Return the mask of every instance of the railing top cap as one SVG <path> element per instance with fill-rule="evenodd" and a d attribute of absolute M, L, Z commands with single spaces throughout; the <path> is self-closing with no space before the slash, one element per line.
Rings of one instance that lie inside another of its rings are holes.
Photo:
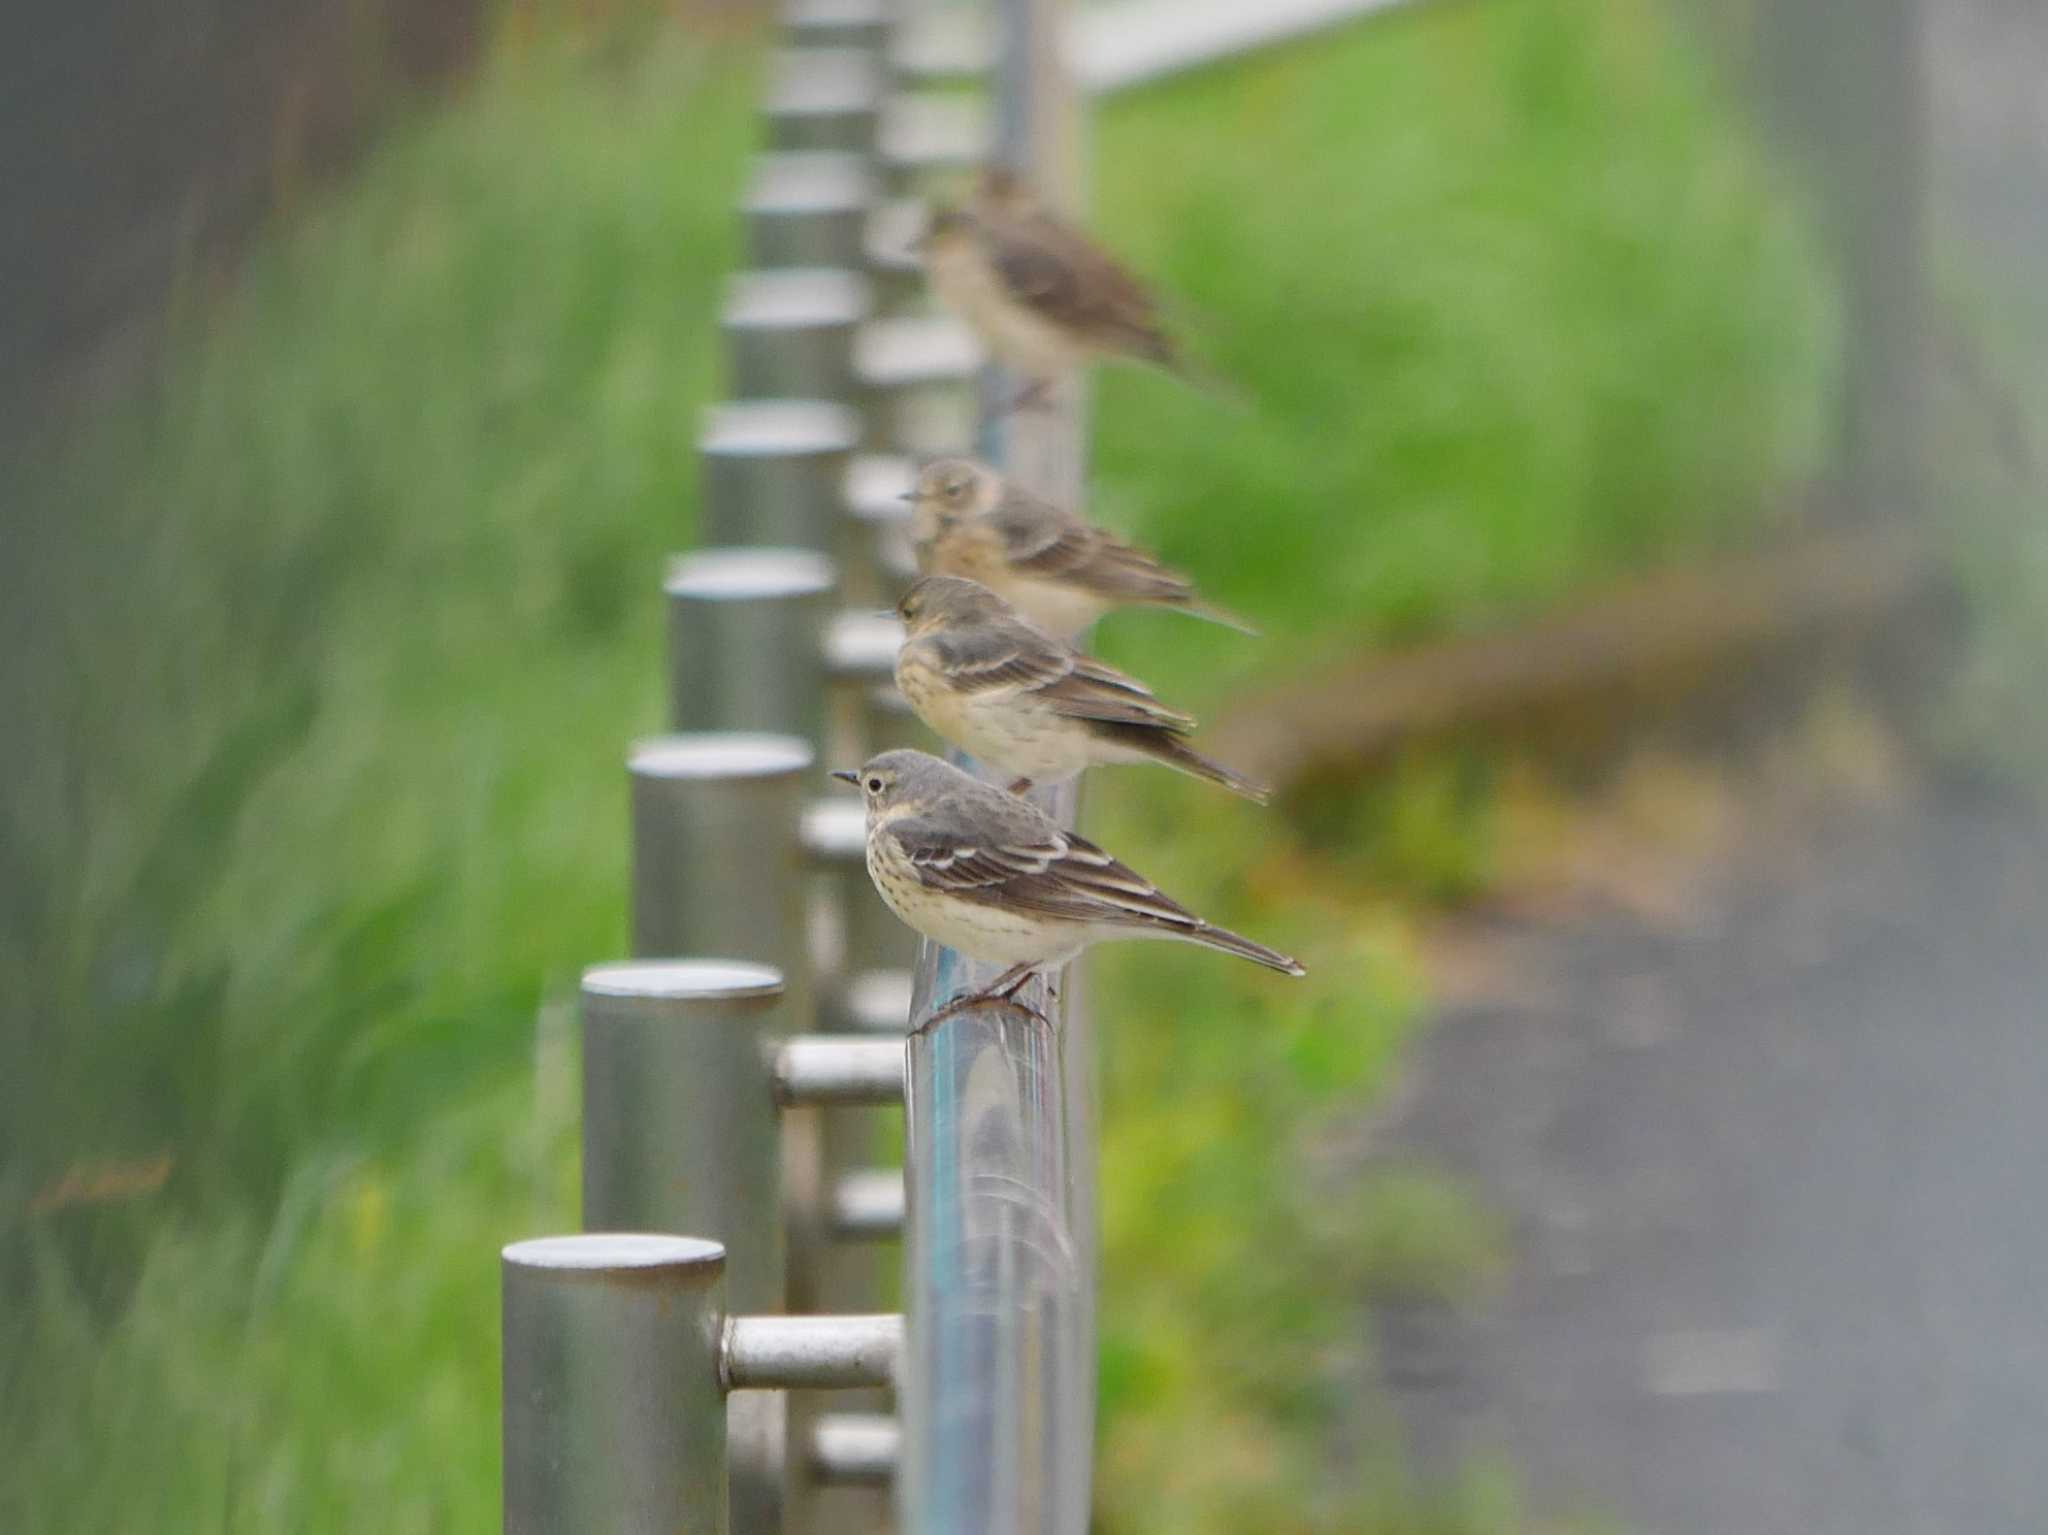
<path fill-rule="evenodd" d="M 811 745 L 799 737 L 749 732 L 706 732 L 648 737 L 634 743 L 628 758 L 628 771 L 639 776 L 657 778 L 702 779 L 768 777 L 803 772 L 816 758 Z"/>
<path fill-rule="evenodd" d="M 748 547 L 698 551 L 678 556 L 671 562 L 663 587 L 669 596 L 709 601 L 741 600 L 808 595 L 828 590 L 836 583 L 836 568 L 829 556 L 798 548 Z"/>
<path fill-rule="evenodd" d="M 735 457 L 790 455 L 812 453 L 850 452 L 859 442 L 861 433 L 859 414 L 849 407 L 818 400 L 727 401 L 707 408 L 698 445 L 705 453 Z"/>
<path fill-rule="evenodd" d="M 736 999 L 778 995 L 784 987 L 784 975 L 775 967 L 743 961 L 719 959 L 617 961 L 591 966 L 584 971 L 581 982 L 583 993 L 609 997 L 665 999 Z"/>
<path fill-rule="evenodd" d="M 892 10 L 887 0 L 792 0 L 785 8 L 785 20 L 793 26 L 877 22 L 888 21 Z"/>
<path fill-rule="evenodd" d="M 754 159 L 752 174 L 741 202 L 747 212 L 856 210 L 870 205 L 876 196 L 876 181 L 867 156 L 841 151 L 784 151 L 763 153 Z"/>
<path fill-rule="evenodd" d="M 505 1264 L 533 1270 L 603 1273 L 672 1270 L 699 1270 L 724 1264 L 725 1247 L 716 1241 L 651 1233 L 590 1233 L 537 1238 L 511 1243 L 501 1251 Z"/>
<path fill-rule="evenodd" d="M 771 114 L 790 116 L 825 115 L 874 110 L 881 98 L 881 76 L 873 53 L 864 49 L 839 47 L 800 47 L 780 50 L 775 57 L 766 96 L 766 110 Z"/>
<path fill-rule="evenodd" d="M 858 273 L 830 266 L 746 271 L 735 275 L 728 281 L 722 319 L 729 325 L 763 328 L 859 322 L 873 309 L 868 281 Z"/>

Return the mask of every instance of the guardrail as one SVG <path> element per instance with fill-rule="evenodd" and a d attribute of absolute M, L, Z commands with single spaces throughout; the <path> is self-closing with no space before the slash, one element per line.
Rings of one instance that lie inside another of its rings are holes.
<path fill-rule="evenodd" d="M 1058 0 L 994 0 L 1000 69 L 981 98 L 957 91 L 985 58 L 899 24 L 896 0 L 791 0 L 742 210 L 750 269 L 731 280 L 722 322 L 731 396 L 708 412 L 699 437 L 701 547 L 667 572 L 669 732 L 631 747 L 631 958 L 591 968 L 583 984 L 583 1233 L 515 1244 L 504 1251 L 504 1528 L 522 1535 L 641 1531 L 807 1535 L 882 1527 L 893 1487 L 899 1528 L 936 1535 L 1080 1535 L 1087 1527 L 1094 1400 L 1095 1153 L 1090 1029 L 1075 981 L 1033 982 L 1019 1007 L 974 1007 L 905 1032 L 993 974 L 910 937 L 869 888 L 858 799 L 826 793 L 823 771 L 916 737 L 889 682 L 899 629 L 879 612 L 910 572 L 901 498 L 917 456 L 979 445 L 1025 486 L 1073 502 L 1082 490 L 1081 387 L 1046 412 L 1005 413 L 1012 385 L 983 376 L 979 348 L 957 325 L 928 313 L 910 241 L 926 181 L 996 157 L 1059 201 L 1078 202 L 1079 120 Z M 905 1170 L 876 1164 L 877 1113 L 904 1112 Z M 876 1245 L 903 1236 L 902 1318 L 882 1312 L 889 1285 Z M 1038 799 L 1071 825 L 1071 786 Z M 820 1411 L 820 1391 L 860 1392 Z"/>

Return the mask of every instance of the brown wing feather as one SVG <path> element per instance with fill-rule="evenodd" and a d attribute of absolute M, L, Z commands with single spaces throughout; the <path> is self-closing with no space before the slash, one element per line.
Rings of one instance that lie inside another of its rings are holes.
<path fill-rule="evenodd" d="M 959 690 L 971 693 L 1004 687 L 1045 688 L 1059 684 L 1073 673 L 1075 657 L 1043 636 L 1020 625 L 981 624 L 947 630 L 920 642 L 935 653 L 944 676 Z"/>
<path fill-rule="evenodd" d="M 1051 581 L 1063 581 L 1120 601 L 1191 603 L 1194 598 L 1192 581 L 1161 563 L 1152 554 L 1024 493 L 1009 489 L 987 518 L 1003 541 L 1006 559 L 1012 571 Z"/>
<path fill-rule="evenodd" d="M 1194 717 L 1162 705 L 1144 684 L 1088 656 L 1076 655 L 1071 674 L 1038 690 L 1061 715 L 1100 722 L 1178 732 L 1194 729 Z"/>
<path fill-rule="evenodd" d="M 1001 831 L 969 838 L 951 829 L 944 813 L 901 818 L 888 826 L 926 887 L 967 900 L 1081 922 L 1151 923 L 1190 930 L 1203 926 L 1198 919 L 1135 872 L 1084 839 L 1046 824 L 1017 839 Z"/>
<path fill-rule="evenodd" d="M 1169 365 L 1175 361 L 1176 349 L 1159 324 L 1155 298 L 1138 278 L 1078 230 L 1051 215 L 1040 212 L 1011 217 L 989 217 L 984 220 L 991 263 L 1013 296 L 1055 323 L 1088 337 L 1099 345 Z"/>

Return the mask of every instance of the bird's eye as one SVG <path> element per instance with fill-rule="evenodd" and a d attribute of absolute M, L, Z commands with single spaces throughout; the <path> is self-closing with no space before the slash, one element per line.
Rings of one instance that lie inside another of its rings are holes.
<path fill-rule="evenodd" d="M 871 794 L 879 794 L 883 788 L 883 783 L 879 776 L 870 776 L 866 781 L 866 790 Z"/>

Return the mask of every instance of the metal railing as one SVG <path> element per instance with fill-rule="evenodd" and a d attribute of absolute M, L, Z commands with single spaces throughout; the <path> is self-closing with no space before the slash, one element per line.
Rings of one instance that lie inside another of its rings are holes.
<path fill-rule="evenodd" d="M 868 886 L 858 799 L 826 795 L 822 770 L 919 737 L 889 682 L 899 629 L 879 613 L 911 572 L 901 497 L 916 458 L 974 441 L 1026 487 L 1075 503 L 1082 483 L 1081 387 L 1046 412 L 1006 413 L 1010 385 L 982 375 L 978 345 L 927 305 L 909 242 L 929 180 L 998 158 L 1059 202 L 1078 202 L 1079 124 L 1059 0 L 992 0 L 995 49 L 947 53 L 900 23 L 901 0 L 790 0 L 742 211 L 751 269 L 731 280 L 722 319 L 730 396 L 708 412 L 699 439 L 702 549 L 674 561 L 666 579 L 670 732 L 631 747 L 631 957 L 583 976 L 583 1234 L 515 1244 L 504 1251 L 504 1528 L 522 1535 L 656 1531 L 800 1535 L 881 1528 L 889 1517 L 912 1535 L 1079 1535 L 1087 1527 L 1094 1403 L 1095 1150 L 1091 1037 L 1074 978 L 904 1032 L 993 975 L 910 936 Z M 877 1114 L 904 1110 L 905 1170 L 876 1165 Z M 883 1313 L 889 1282 L 879 1245 L 903 1235 L 902 1318 Z M 1038 799 L 1070 825 L 1077 805 L 1071 786 Z M 981 72 L 994 77 L 980 98 L 955 89 Z M 866 1393 L 819 1410 L 821 1391 Z"/>

